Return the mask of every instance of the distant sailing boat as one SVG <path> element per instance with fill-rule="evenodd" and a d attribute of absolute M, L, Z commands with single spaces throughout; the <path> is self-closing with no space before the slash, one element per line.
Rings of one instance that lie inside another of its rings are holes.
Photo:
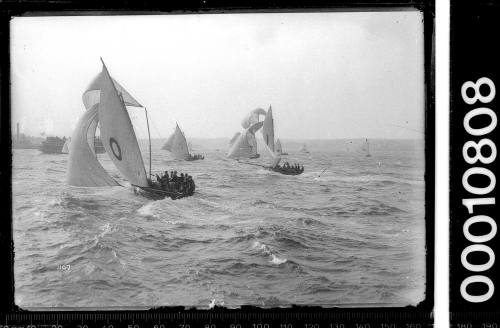
<path fill-rule="evenodd" d="M 257 142 L 255 138 L 255 133 L 263 126 L 263 122 L 259 120 L 260 115 L 266 115 L 265 110 L 258 108 L 253 110 L 242 120 L 241 125 L 245 130 L 242 132 L 238 132 L 231 138 L 230 143 L 230 147 L 227 156 L 230 158 L 247 158 L 251 159 L 260 157 L 257 151 Z"/>
<path fill-rule="evenodd" d="M 305 153 L 309 153 L 309 151 L 308 151 L 305 143 L 304 143 L 299 150 L 300 152 Z"/>
<path fill-rule="evenodd" d="M 372 156 L 369 149 L 369 143 L 368 139 L 365 139 L 365 143 L 363 144 L 362 149 L 365 154 L 366 157 L 370 157 Z"/>
<path fill-rule="evenodd" d="M 281 155 L 276 151 L 274 137 L 274 122 L 272 110 L 271 105 L 266 114 L 262 127 L 262 134 L 266 150 L 269 154 L 272 160 L 271 166 L 266 166 L 258 164 L 247 162 L 242 162 L 242 163 L 264 167 L 265 169 L 287 175 L 296 175 L 301 174 L 304 170 L 295 169 L 292 165 L 292 167 L 279 166 L 279 162 L 281 161 Z"/>
<path fill-rule="evenodd" d="M 278 154 L 283 155 L 288 155 L 288 153 L 282 151 L 282 147 L 281 143 L 279 139 L 278 138 L 275 145 L 275 149 Z"/>
<path fill-rule="evenodd" d="M 143 160 L 137 140 L 126 106 L 143 107 L 122 87 L 112 79 L 104 63 L 101 58 L 103 67 L 101 72 L 92 82 L 82 96 L 86 111 L 79 121 L 73 133 L 69 149 L 69 155 L 67 181 L 69 185 L 85 187 L 114 186 L 121 185 L 106 172 L 95 156 L 94 141 L 97 125 L 99 122 L 101 140 L 106 151 L 115 166 L 138 192 L 146 196 L 161 198 L 168 196 L 174 199 L 182 197 L 182 193 L 170 192 L 150 187 Z M 151 146 L 150 148 L 150 177 L 151 175 Z"/>
<path fill-rule="evenodd" d="M 71 141 L 71 138 L 67 138 L 62 148 L 62 151 L 61 152 L 65 154 L 69 154 L 69 145 Z"/>
<path fill-rule="evenodd" d="M 189 149 L 187 141 L 185 136 L 183 132 L 182 132 L 179 127 L 177 123 L 174 133 L 167 139 L 167 141 L 161 149 L 166 150 L 172 153 L 175 159 L 180 160 L 185 160 L 190 161 L 200 159 L 204 159 L 204 157 L 199 155 L 194 156 L 189 153 Z"/>

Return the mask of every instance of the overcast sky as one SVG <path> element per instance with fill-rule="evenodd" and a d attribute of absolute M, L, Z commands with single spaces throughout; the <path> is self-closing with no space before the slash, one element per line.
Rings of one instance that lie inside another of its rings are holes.
<path fill-rule="evenodd" d="M 38 136 L 42 133 L 69 137 L 84 109 L 81 97 L 87 85 L 101 70 L 100 55 L 104 60 L 111 75 L 141 103 L 146 106 L 153 122 L 152 138 L 165 137 L 172 133 L 177 121 L 188 137 L 232 137 L 236 131 L 241 130 L 240 122 L 249 111 L 258 107 L 266 109 L 272 104 L 277 137 L 304 139 L 351 138 L 423 138 L 424 122 L 424 67 L 422 14 L 416 11 L 387 12 L 225 14 L 146 16 L 26 17 L 11 20 L 12 110 L 12 127 L 19 121 L 23 133 Z M 139 109 L 130 109 L 140 137 L 146 132 L 140 121 L 144 114 Z"/>

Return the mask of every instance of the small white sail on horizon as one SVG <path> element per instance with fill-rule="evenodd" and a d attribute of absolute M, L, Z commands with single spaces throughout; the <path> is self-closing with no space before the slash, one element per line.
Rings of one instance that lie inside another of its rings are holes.
<path fill-rule="evenodd" d="M 303 144 L 302 145 L 299 151 L 305 153 L 309 153 L 309 150 L 308 152 L 307 147 L 305 143 Z"/>
<path fill-rule="evenodd" d="M 69 154 L 69 145 L 71 141 L 71 138 L 67 138 L 62 148 L 61 152 L 65 154 Z"/>
<path fill-rule="evenodd" d="M 362 147 L 362 151 L 364 152 L 366 157 L 371 157 L 371 155 L 369 147 L 369 142 L 367 138 L 366 138 L 364 143 Z"/>
<path fill-rule="evenodd" d="M 228 152 L 227 157 L 232 158 L 254 158 L 257 154 L 257 143 L 255 138 L 255 134 L 263 125 L 263 121 L 258 122 L 244 130 L 236 139 L 233 143 Z"/>
<path fill-rule="evenodd" d="M 276 140 L 275 149 L 278 154 L 281 154 L 282 152 L 282 146 L 280 141 L 279 138 Z"/>

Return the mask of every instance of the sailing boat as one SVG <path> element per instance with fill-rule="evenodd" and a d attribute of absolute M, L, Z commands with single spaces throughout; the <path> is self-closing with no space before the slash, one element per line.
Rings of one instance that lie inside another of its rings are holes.
<path fill-rule="evenodd" d="M 175 159 L 179 160 L 194 161 L 192 160 L 204 159 L 204 157 L 200 155 L 194 155 L 194 156 L 189 153 L 189 149 L 188 144 L 186 138 L 184 134 L 179 127 L 176 122 L 176 127 L 174 132 L 167 140 L 167 141 L 161 149 L 166 150 L 172 153 Z"/>
<path fill-rule="evenodd" d="M 309 153 L 309 151 L 308 151 L 305 143 L 304 143 L 299 150 L 300 152 L 305 153 Z"/>
<path fill-rule="evenodd" d="M 175 191 L 169 192 L 151 187 L 150 180 L 147 176 L 142 156 L 132 124 L 125 106 L 138 107 L 143 107 L 116 81 L 112 79 L 104 63 L 101 58 L 103 67 L 101 73 L 94 79 L 89 87 L 82 96 L 86 111 L 80 119 L 73 133 L 72 140 L 70 144 L 67 179 L 68 185 L 85 187 L 120 186 L 120 184 L 107 173 L 97 159 L 94 148 L 94 141 L 97 124 L 100 124 L 100 136 L 106 151 L 114 165 L 134 187 L 134 191 L 147 197 L 158 198 L 170 197 L 174 199 L 183 197 L 184 195 Z M 150 148 L 150 173 L 151 177 L 151 146 Z"/>
<path fill-rule="evenodd" d="M 272 160 L 272 164 L 265 168 L 272 171 L 287 175 L 297 175 L 302 173 L 303 171 L 296 170 L 280 166 L 279 165 L 281 158 L 281 154 L 276 151 L 274 139 L 274 122 L 272 110 L 271 105 L 268 111 L 264 120 L 262 132 L 266 150 L 267 150 Z M 281 149 L 281 144 L 277 142 L 280 146 Z"/>
<path fill-rule="evenodd" d="M 263 125 L 263 121 L 259 121 L 260 115 L 266 115 L 265 110 L 258 108 L 249 112 L 242 121 L 241 124 L 244 129 L 244 132 L 237 132 L 231 139 L 229 143 L 230 144 L 230 148 L 226 157 L 233 158 L 247 158 L 251 159 L 258 158 L 261 156 L 257 152 L 257 142 L 255 138 L 255 134 Z"/>
<path fill-rule="evenodd" d="M 369 145 L 368 139 L 365 139 L 365 142 L 362 147 L 362 151 L 364 152 L 366 157 L 371 157 L 372 155 L 370 154 Z"/>
<path fill-rule="evenodd" d="M 281 143 L 279 139 L 278 138 L 275 145 L 275 149 L 278 154 L 283 155 L 288 155 L 288 153 L 282 151 L 282 147 Z"/>
<path fill-rule="evenodd" d="M 227 155 L 230 158 L 246 158 L 253 159 L 261 156 L 257 153 L 257 142 L 255 138 L 255 134 L 262 126 L 264 122 L 258 122 L 247 128 L 241 133 L 234 136 L 233 139 L 235 138 L 231 144 L 230 142 L 230 147 L 229 151 Z"/>
<path fill-rule="evenodd" d="M 288 166 L 288 163 L 285 163 L 286 166 L 280 166 L 279 163 L 281 160 L 281 155 L 276 151 L 274 137 L 274 123 L 273 114 L 271 106 L 267 112 L 264 120 L 262 126 L 262 134 L 265 146 L 265 148 L 270 156 L 272 160 L 271 166 L 267 166 L 248 162 L 241 162 L 250 165 L 260 166 L 268 170 L 276 172 L 287 175 L 296 175 L 300 174 L 304 171 Z"/>

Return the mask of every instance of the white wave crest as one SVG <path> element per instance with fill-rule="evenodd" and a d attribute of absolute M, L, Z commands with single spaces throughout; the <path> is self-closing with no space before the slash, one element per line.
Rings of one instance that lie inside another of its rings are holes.
<path fill-rule="evenodd" d="M 154 214 L 153 209 L 153 207 L 154 201 L 143 206 L 137 210 L 138 214 L 144 217 L 149 217 L 158 218 L 158 216 Z"/>
<path fill-rule="evenodd" d="M 271 257 L 270 263 L 277 265 L 279 265 L 287 262 L 287 258 L 281 258 L 277 256 L 272 252 L 268 246 L 256 240 L 253 244 L 253 248 L 261 250 L 263 254 L 267 255 L 267 256 Z"/>

